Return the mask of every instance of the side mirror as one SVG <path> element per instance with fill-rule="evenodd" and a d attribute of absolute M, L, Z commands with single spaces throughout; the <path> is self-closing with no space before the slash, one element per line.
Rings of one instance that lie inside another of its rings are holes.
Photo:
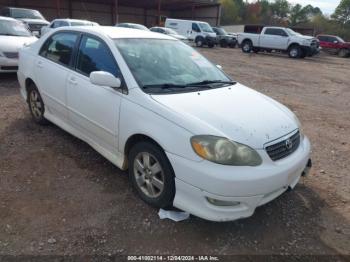
<path fill-rule="evenodd" d="M 220 65 L 216 65 L 217 68 L 221 70 L 224 68 Z"/>
<path fill-rule="evenodd" d="M 121 80 L 112 75 L 111 73 L 103 71 L 95 71 L 90 74 L 90 82 L 95 85 L 102 86 L 106 86 L 114 88 L 118 88 L 121 87 Z"/>

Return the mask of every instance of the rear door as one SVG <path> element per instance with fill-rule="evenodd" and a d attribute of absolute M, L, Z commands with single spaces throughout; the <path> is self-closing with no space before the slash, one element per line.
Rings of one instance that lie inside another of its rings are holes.
<path fill-rule="evenodd" d="M 73 56 L 73 52 L 74 48 L 77 43 L 79 34 L 71 32 L 60 32 L 49 37 L 43 45 L 36 59 L 34 66 L 35 77 L 37 87 L 38 87 L 46 106 L 46 110 L 55 117 L 63 121 L 67 121 L 68 113 L 67 115 L 66 100 L 66 81 L 69 73 L 72 68 Z"/>
<path fill-rule="evenodd" d="M 281 50 L 286 50 L 288 46 L 289 38 L 285 31 L 281 29 L 277 28 L 266 28 L 262 35 L 260 35 L 260 47 L 268 48 L 272 49 Z"/>
<path fill-rule="evenodd" d="M 105 71 L 110 73 L 117 77 L 122 78 L 120 70 L 108 45 L 102 39 L 89 35 L 83 35 L 80 42 L 76 60 L 75 70 L 69 74 L 67 84 L 67 101 L 69 113 L 68 112 L 70 124 L 80 131 L 84 136 L 95 143 L 99 146 L 111 153 L 117 153 L 117 147 L 118 127 L 119 119 L 119 110 L 123 95 L 121 91 L 107 86 L 98 86 L 91 83 L 89 77 L 91 72 L 96 71 Z"/>

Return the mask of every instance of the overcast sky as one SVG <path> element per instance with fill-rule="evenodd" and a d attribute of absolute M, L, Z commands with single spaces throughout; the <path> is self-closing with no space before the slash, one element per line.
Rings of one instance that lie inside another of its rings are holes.
<path fill-rule="evenodd" d="M 288 1 L 294 4 L 298 3 L 304 6 L 305 5 L 311 4 L 313 6 L 317 6 L 326 14 L 332 14 L 340 2 L 340 0 L 290 0 Z"/>

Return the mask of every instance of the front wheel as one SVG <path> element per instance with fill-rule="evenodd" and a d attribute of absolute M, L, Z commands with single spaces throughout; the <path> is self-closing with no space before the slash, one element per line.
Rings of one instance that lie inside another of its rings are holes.
<path fill-rule="evenodd" d="M 147 203 L 158 208 L 164 208 L 172 206 L 173 201 L 175 194 L 175 188 L 174 173 L 170 163 L 163 150 L 154 144 L 149 142 L 141 142 L 133 147 L 130 151 L 128 159 L 129 165 L 129 176 L 132 183 L 139 196 Z"/>
<path fill-rule="evenodd" d="M 195 41 L 196 47 L 203 47 L 204 43 L 204 39 L 202 37 L 198 37 Z"/>
<path fill-rule="evenodd" d="M 340 57 L 345 58 L 349 56 L 350 52 L 348 49 L 341 49 L 338 54 L 339 56 Z"/>
<path fill-rule="evenodd" d="M 300 46 L 294 45 L 292 46 L 288 49 L 288 54 L 290 58 L 300 58 L 302 54 L 302 50 L 301 50 Z"/>

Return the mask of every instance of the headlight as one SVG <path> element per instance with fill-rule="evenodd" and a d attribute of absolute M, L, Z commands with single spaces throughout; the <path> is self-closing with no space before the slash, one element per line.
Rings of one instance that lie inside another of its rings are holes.
<path fill-rule="evenodd" d="M 297 123 L 300 135 L 300 140 L 302 141 L 304 137 L 304 134 L 302 126 L 300 121 L 296 115 L 294 113 L 294 119 L 296 122 Z"/>
<path fill-rule="evenodd" d="M 302 44 L 305 46 L 310 46 L 312 41 L 308 40 L 303 40 Z"/>
<path fill-rule="evenodd" d="M 224 165 L 241 166 L 257 166 L 261 164 L 262 160 L 258 153 L 253 149 L 245 145 L 229 140 L 225 138 L 221 137 L 206 135 L 199 135 L 191 138 L 191 143 L 194 151 L 201 157 L 207 160 L 215 163 Z"/>

